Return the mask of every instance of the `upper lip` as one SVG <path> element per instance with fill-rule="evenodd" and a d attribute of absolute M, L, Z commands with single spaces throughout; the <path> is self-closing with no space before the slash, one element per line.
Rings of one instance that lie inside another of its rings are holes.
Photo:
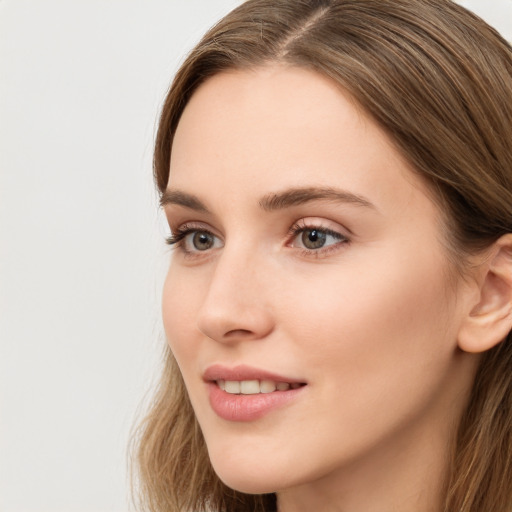
<path fill-rule="evenodd" d="M 261 369 L 245 365 L 238 365 L 233 367 L 229 367 L 218 364 L 215 364 L 208 367 L 203 374 L 204 381 L 209 382 L 220 380 L 234 381 L 257 380 L 267 380 L 276 382 L 295 383 L 300 383 L 304 384 L 305 380 L 280 375 Z"/>

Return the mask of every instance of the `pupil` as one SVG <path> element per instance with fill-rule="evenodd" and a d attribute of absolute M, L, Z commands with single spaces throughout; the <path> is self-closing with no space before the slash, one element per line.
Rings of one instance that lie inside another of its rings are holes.
<path fill-rule="evenodd" d="M 213 238 L 210 234 L 202 232 L 194 233 L 193 242 L 194 248 L 200 251 L 210 249 L 213 245 Z"/>
<path fill-rule="evenodd" d="M 315 229 L 311 230 L 304 230 L 302 237 L 302 241 L 305 247 L 309 249 L 316 249 L 320 248 L 325 244 L 327 235 L 323 232 Z"/>

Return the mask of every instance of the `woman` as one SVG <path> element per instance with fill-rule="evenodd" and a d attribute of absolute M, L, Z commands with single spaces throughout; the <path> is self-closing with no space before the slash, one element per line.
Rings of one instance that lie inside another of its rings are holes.
<path fill-rule="evenodd" d="M 512 48 L 479 18 L 447 0 L 248 0 L 211 29 L 182 65 L 167 97 L 160 121 L 154 157 L 155 178 L 172 233 L 173 254 L 163 296 L 163 319 L 169 346 L 163 377 L 151 411 L 142 427 L 138 455 L 143 503 L 151 511 L 394 511 L 507 512 L 512 510 L 512 344 L 508 338 L 512 322 Z"/>

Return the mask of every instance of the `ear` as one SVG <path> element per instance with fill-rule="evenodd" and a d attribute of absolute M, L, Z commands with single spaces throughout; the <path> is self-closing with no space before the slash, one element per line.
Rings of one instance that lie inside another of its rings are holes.
<path fill-rule="evenodd" d="M 483 262 L 478 267 L 478 276 L 476 280 L 476 285 L 479 289 L 477 295 L 478 299 L 476 304 L 472 305 L 468 314 L 464 319 L 459 331 L 458 344 L 461 349 L 466 352 L 477 353 L 483 352 L 502 342 L 512 329 L 512 234 L 506 234 L 494 243 Z"/>

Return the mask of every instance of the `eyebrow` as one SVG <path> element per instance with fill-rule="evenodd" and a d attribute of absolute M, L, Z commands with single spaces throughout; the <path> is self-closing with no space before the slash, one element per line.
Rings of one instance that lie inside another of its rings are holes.
<path fill-rule="evenodd" d="M 377 209 L 368 199 L 348 191 L 329 187 L 301 187 L 287 189 L 281 192 L 271 193 L 266 195 L 259 200 L 259 204 L 262 209 L 270 212 L 304 204 L 310 202 L 318 200 L 326 200 L 341 203 L 347 203 L 368 208 Z M 162 195 L 160 199 L 160 206 L 163 207 L 170 204 L 180 205 L 189 209 L 204 213 L 209 213 L 208 209 L 200 199 L 194 195 L 180 190 L 171 190 L 167 189 Z"/>
<path fill-rule="evenodd" d="M 160 206 L 163 207 L 167 205 L 173 204 L 182 206 L 196 211 L 206 213 L 210 213 L 206 207 L 197 197 L 192 194 L 177 190 L 165 190 L 162 195 L 160 199 Z"/>
<path fill-rule="evenodd" d="M 259 201 L 260 206 L 266 211 L 273 211 L 299 205 L 318 200 L 326 200 L 341 203 L 348 203 L 368 208 L 377 209 L 368 199 L 348 191 L 329 187 L 325 188 L 319 187 L 304 187 L 302 188 L 293 188 L 277 193 L 272 193 L 265 196 Z"/>

